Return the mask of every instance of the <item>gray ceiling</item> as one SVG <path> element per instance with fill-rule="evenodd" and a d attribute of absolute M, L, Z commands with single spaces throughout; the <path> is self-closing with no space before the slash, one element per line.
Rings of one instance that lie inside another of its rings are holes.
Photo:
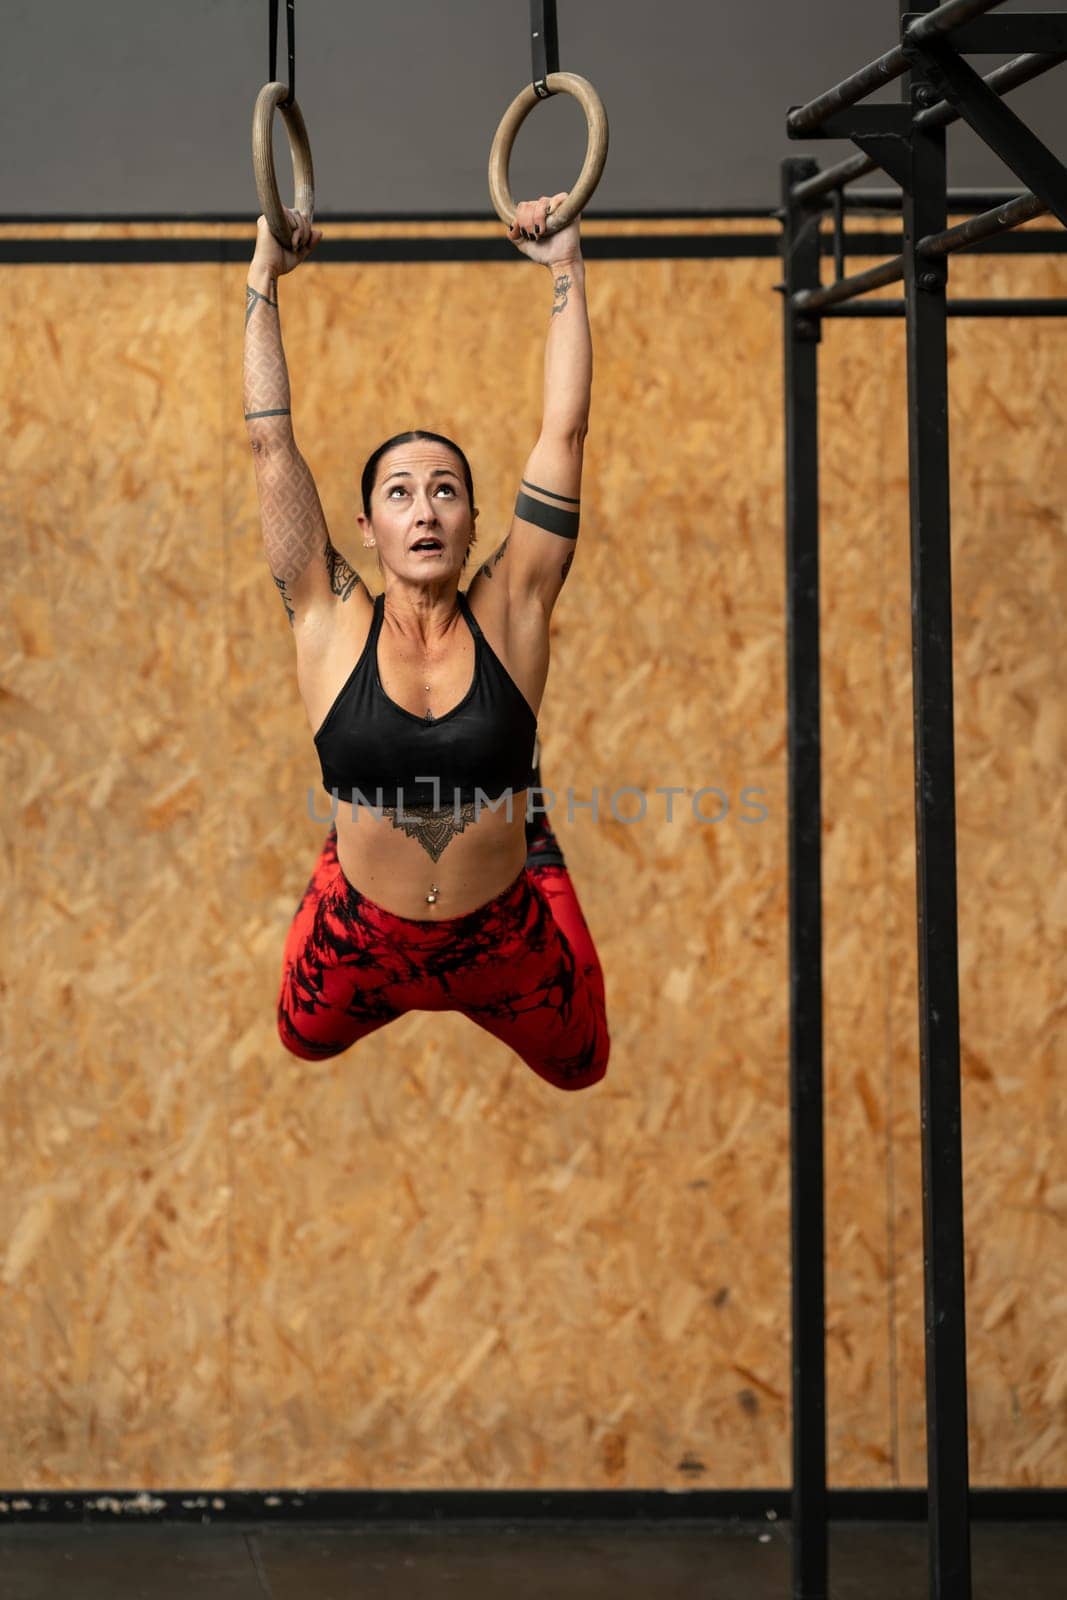
<path fill-rule="evenodd" d="M 7 0 L 3 8 L 4 78 L 0 212 L 11 214 L 252 213 L 256 205 L 250 158 L 251 105 L 267 73 L 267 0 Z M 558 0 L 561 66 L 591 78 L 607 105 L 612 153 L 594 205 L 598 211 L 773 206 L 779 162 L 786 155 L 813 152 L 829 162 L 850 147 L 785 139 L 784 112 L 892 46 L 899 34 L 894 0 L 755 0 L 727 5 L 706 0 Z M 312 137 L 319 211 L 381 214 L 487 212 L 485 168 L 491 136 L 502 110 L 529 77 L 528 0 L 398 0 L 373 6 L 342 0 L 297 0 L 297 93 Z M 513 190 L 519 196 L 568 187 L 580 164 L 585 132 L 578 107 L 559 97 L 538 107 L 519 138 L 512 170 Z M 1067 152 L 1067 72 L 1065 65 L 1011 99 L 1053 149 Z M 965 185 L 1020 185 L 964 130 L 949 134 L 953 182 Z M 1056 10 L 1055 0 L 1027 0 L 1025 10 Z"/>

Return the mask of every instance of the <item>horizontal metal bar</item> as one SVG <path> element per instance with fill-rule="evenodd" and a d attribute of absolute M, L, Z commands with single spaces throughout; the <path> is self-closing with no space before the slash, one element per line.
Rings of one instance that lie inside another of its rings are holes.
<path fill-rule="evenodd" d="M 941 35 L 948 33 L 962 23 L 991 10 L 1005 1 L 1003 0 L 949 0 L 949 3 L 924 13 L 908 25 L 904 33 L 904 43 L 909 44 L 919 44 Z"/>
<path fill-rule="evenodd" d="M 1067 231 L 1058 225 L 1052 228 L 1040 227 L 1035 224 L 1024 229 L 1017 227 L 968 244 L 967 253 L 971 255 L 1067 255 Z M 903 250 L 903 233 L 895 228 L 887 231 L 870 231 L 860 228 L 848 228 L 844 238 L 846 259 L 854 262 L 862 258 L 867 265 L 881 261 Z M 821 231 L 821 253 L 826 257 L 833 256 L 833 238 L 829 228 Z M 724 244 L 732 243 L 729 236 L 706 236 L 717 239 Z M 856 212 L 847 212 L 848 221 L 856 220 Z M 718 253 L 725 256 L 732 252 L 721 248 Z M 749 248 L 739 253 L 752 255 L 753 251 Z"/>
<path fill-rule="evenodd" d="M 962 298 L 946 300 L 947 314 L 951 317 L 986 318 L 1067 318 L 1067 299 L 970 299 Z M 845 304 L 828 309 L 822 314 L 827 318 L 903 318 L 906 314 L 906 302 L 902 300 L 881 300 L 857 304 Z"/>
<path fill-rule="evenodd" d="M 917 253 L 927 258 L 940 258 L 980 241 L 1010 230 L 1035 217 L 1047 214 L 1049 207 L 1033 193 L 1024 193 L 1008 204 L 987 211 L 939 234 L 926 237 L 918 242 Z"/>
<path fill-rule="evenodd" d="M 827 114 L 811 137 L 817 139 L 852 139 L 858 144 L 865 138 L 886 137 L 905 140 L 910 135 L 913 119 L 911 106 L 900 101 L 890 102 L 879 100 L 872 103 L 848 107 Z"/>
<path fill-rule="evenodd" d="M 992 210 L 944 232 L 919 239 L 915 254 L 926 259 L 938 259 L 985 239 L 1019 226 L 1023 222 L 1048 210 L 1041 201 L 1031 194 L 1025 194 L 1008 205 Z M 904 274 L 903 254 L 816 290 L 803 290 L 794 297 L 795 310 L 806 313 L 818 312 L 901 280 Z"/>
<path fill-rule="evenodd" d="M 828 115 L 853 105 L 871 93 L 900 77 L 909 69 L 902 46 L 898 46 L 810 102 L 790 110 L 787 119 L 787 134 L 792 139 L 805 137 L 816 131 Z"/>
<path fill-rule="evenodd" d="M 952 35 L 951 44 L 961 54 L 994 54 L 1007 55 L 1022 51 L 1033 52 L 1057 52 L 1067 48 L 1067 17 L 1062 13 L 1012 13 L 976 19 L 960 26 Z"/>
<path fill-rule="evenodd" d="M 793 297 L 794 308 L 801 313 L 821 312 L 825 308 L 847 301 L 903 279 L 903 256 L 898 256 L 863 272 L 849 276 L 831 285 L 815 290 L 802 290 Z"/>
<path fill-rule="evenodd" d="M 792 196 L 799 203 L 805 203 L 878 169 L 876 163 L 867 155 L 857 154 L 797 185 Z M 984 78 L 988 86 L 1002 95 L 1035 79 L 1067 59 L 1067 52 L 1050 55 L 1038 54 L 1021 55 L 997 68 Z M 959 120 L 959 112 L 945 99 L 918 113 L 914 126 L 924 129 L 947 127 Z"/>
<path fill-rule="evenodd" d="M 947 208 L 950 213 L 961 214 L 979 213 L 998 206 L 1006 205 L 1018 198 L 1023 191 L 1017 186 L 1012 188 L 982 190 L 971 188 L 950 189 L 947 193 Z M 903 197 L 899 188 L 866 188 L 842 192 L 842 197 L 847 211 L 864 211 L 894 213 L 900 213 Z"/>
<path fill-rule="evenodd" d="M 815 176 L 798 184 L 792 193 L 792 200 L 799 204 L 808 204 L 813 200 L 843 187 L 855 179 L 877 170 L 877 164 L 869 157 L 863 154 L 855 154 L 820 172 Z"/>
<path fill-rule="evenodd" d="M 790 110 L 787 119 L 787 130 L 789 138 L 802 138 L 816 131 L 828 115 L 852 105 L 901 76 L 908 70 L 910 53 L 906 47 L 945 33 L 958 24 L 992 9 L 1004 0 L 949 0 L 945 4 L 921 17 L 906 29 L 903 42 L 810 102 Z"/>

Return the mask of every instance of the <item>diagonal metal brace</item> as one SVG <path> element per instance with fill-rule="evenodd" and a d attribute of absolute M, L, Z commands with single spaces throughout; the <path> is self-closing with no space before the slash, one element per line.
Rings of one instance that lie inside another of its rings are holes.
<path fill-rule="evenodd" d="M 851 107 L 833 114 L 825 120 L 817 136 L 849 139 L 906 192 L 910 192 L 911 174 L 911 143 L 912 111 L 906 104 L 876 105 Z"/>
<path fill-rule="evenodd" d="M 862 152 L 867 156 L 907 193 L 911 193 L 911 154 L 909 141 L 898 136 L 867 136 L 853 135 L 853 140 Z"/>
<path fill-rule="evenodd" d="M 932 39 L 909 47 L 921 62 L 927 79 L 939 96 L 948 101 L 983 140 L 1004 162 L 1047 206 L 1067 227 L 1067 169 L 1058 159 L 965 61 L 944 40 Z"/>

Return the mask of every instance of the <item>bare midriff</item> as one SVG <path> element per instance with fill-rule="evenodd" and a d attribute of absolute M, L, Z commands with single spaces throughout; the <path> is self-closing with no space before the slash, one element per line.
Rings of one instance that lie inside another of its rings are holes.
<path fill-rule="evenodd" d="M 403 918 L 431 921 L 465 915 L 495 898 L 511 885 L 524 869 L 527 851 L 525 831 L 526 791 L 512 791 L 509 818 L 506 799 L 493 811 L 487 803 L 463 831 L 452 834 L 436 862 L 421 841 L 405 832 L 388 811 L 379 816 L 374 810 L 339 800 L 336 806 L 337 853 L 341 870 L 350 884 L 372 902 Z M 443 812 L 445 826 L 451 826 L 451 811 Z"/>

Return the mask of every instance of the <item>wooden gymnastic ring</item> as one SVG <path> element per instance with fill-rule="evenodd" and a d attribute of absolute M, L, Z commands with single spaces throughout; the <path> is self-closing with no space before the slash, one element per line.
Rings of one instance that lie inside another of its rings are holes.
<path fill-rule="evenodd" d="M 255 104 L 253 119 L 253 164 L 260 207 L 276 240 L 287 250 L 291 250 L 293 231 L 286 219 L 279 195 L 274 165 L 272 137 L 275 109 L 280 110 L 287 133 L 294 174 L 295 197 L 292 209 L 301 212 L 309 223 L 314 219 L 314 177 L 311 150 L 305 123 L 295 98 L 288 106 L 282 104 L 288 93 L 287 84 L 275 81 L 267 83 L 260 91 Z"/>
<path fill-rule="evenodd" d="M 565 227 L 582 212 L 598 185 L 607 156 L 609 132 L 605 109 L 593 85 L 583 77 L 567 72 L 548 74 L 545 83 L 550 93 L 567 93 L 577 99 L 585 114 L 588 132 L 587 151 L 577 182 L 557 209 L 549 214 L 546 232 L 555 233 Z M 515 221 L 516 207 L 509 184 L 509 166 L 512 148 L 519 128 L 540 98 L 531 83 L 524 88 L 504 113 L 493 141 L 489 162 L 489 186 L 492 203 L 501 221 L 510 227 Z"/>

